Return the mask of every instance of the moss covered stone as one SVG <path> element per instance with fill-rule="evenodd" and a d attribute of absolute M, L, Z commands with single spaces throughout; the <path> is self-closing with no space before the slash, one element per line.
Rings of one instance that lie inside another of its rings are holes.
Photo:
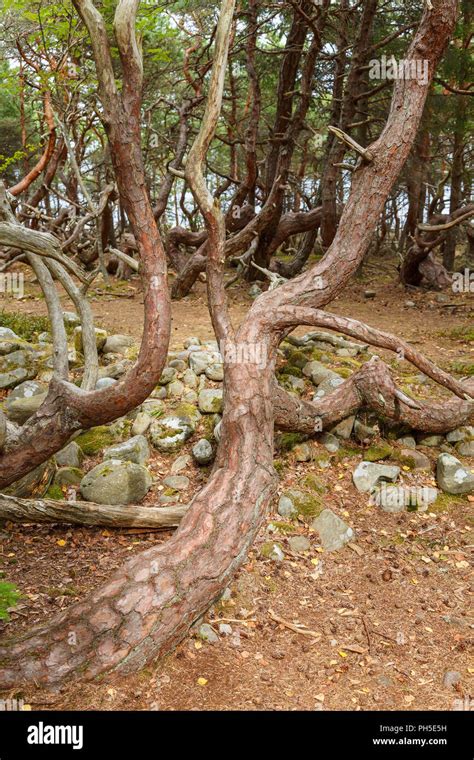
<path fill-rule="evenodd" d="M 98 426 L 86 431 L 77 437 L 75 440 L 80 447 L 83 453 L 87 456 L 93 456 L 117 441 L 119 437 L 109 426 Z"/>
<path fill-rule="evenodd" d="M 394 453 L 394 449 L 385 441 L 379 442 L 381 443 L 370 446 L 364 454 L 364 458 L 366 461 L 373 462 L 380 461 L 392 457 Z"/>
<path fill-rule="evenodd" d="M 323 495 L 326 491 L 326 487 L 322 480 L 313 473 L 308 473 L 310 474 L 306 475 L 302 482 L 303 487 L 311 490 Z"/>
<path fill-rule="evenodd" d="M 313 518 L 319 515 L 324 508 L 324 506 L 321 498 L 313 493 L 304 492 L 298 489 L 293 489 L 293 488 L 286 491 L 283 495 L 289 498 L 297 510 L 299 514 L 305 518 Z"/>

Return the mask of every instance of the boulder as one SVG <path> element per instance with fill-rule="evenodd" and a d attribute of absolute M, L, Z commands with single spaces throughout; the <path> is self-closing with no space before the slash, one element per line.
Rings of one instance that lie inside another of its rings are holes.
<path fill-rule="evenodd" d="M 55 454 L 55 459 L 58 466 L 63 467 L 68 467 L 79 468 L 84 456 L 81 447 L 74 441 L 72 441 Z"/>
<path fill-rule="evenodd" d="M 190 482 L 189 478 L 183 475 L 172 475 L 167 477 L 161 482 L 165 487 L 172 489 L 176 491 L 182 490 L 186 490 L 189 486 Z"/>
<path fill-rule="evenodd" d="M 130 336 L 118 334 L 107 336 L 106 340 L 102 348 L 103 354 L 108 354 L 112 353 L 125 355 L 128 349 L 132 346 L 134 342 Z"/>
<path fill-rule="evenodd" d="M 214 456 L 212 446 L 208 440 L 204 438 L 202 438 L 195 443 L 192 449 L 192 454 L 197 463 L 201 465 L 205 465 L 209 464 L 212 460 Z"/>
<path fill-rule="evenodd" d="M 298 510 L 294 505 L 292 501 L 288 496 L 282 495 L 279 500 L 277 510 L 279 515 L 285 518 L 294 519 L 298 514 Z"/>
<path fill-rule="evenodd" d="M 82 329 L 81 325 L 74 328 L 74 347 L 77 352 L 83 354 Z M 97 350 L 101 350 L 104 346 L 106 342 L 107 338 L 107 332 L 100 328 L 94 328 L 96 341 Z"/>
<path fill-rule="evenodd" d="M 359 492 L 370 492 L 381 481 L 387 481 L 394 482 L 400 475 L 400 468 L 396 466 L 379 464 L 366 461 L 362 461 L 353 472 L 353 482 Z"/>
<path fill-rule="evenodd" d="M 438 458 L 436 475 L 438 484 L 444 492 L 456 495 L 470 493 L 474 492 L 474 473 L 463 466 L 461 462 L 455 457 L 447 453 L 442 453 Z"/>
<path fill-rule="evenodd" d="M 154 447 L 163 452 L 170 452 L 178 450 L 193 433 L 194 428 L 190 419 L 186 417 L 172 416 L 170 415 L 154 421 L 150 427 L 150 438 Z"/>
<path fill-rule="evenodd" d="M 121 443 L 116 444 L 105 449 L 103 453 L 103 459 L 110 459 L 133 462 L 137 464 L 143 464 L 149 459 L 150 453 L 149 446 L 146 438 L 142 435 L 137 435 Z"/>
<path fill-rule="evenodd" d="M 340 549 L 353 538 L 354 534 L 353 530 L 337 515 L 331 509 L 325 509 L 312 521 L 312 528 L 317 531 L 323 548 L 328 551 L 335 551 Z"/>
<path fill-rule="evenodd" d="M 20 424 L 22 424 L 36 411 L 43 402 L 47 394 L 47 385 L 32 380 L 28 380 L 16 386 L 16 387 L 9 395 L 4 404 L 4 412 L 9 419 Z"/>
<path fill-rule="evenodd" d="M 220 389 L 204 389 L 200 391 L 198 398 L 198 404 L 200 411 L 207 414 L 212 413 L 220 413 L 223 408 L 223 391 Z"/>
<path fill-rule="evenodd" d="M 93 468 L 93 469 L 84 476 L 80 484 L 80 489 L 82 496 L 85 500 L 101 504 L 120 505 L 138 503 L 145 497 L 152 484 L 152 478 L 148 470 L 143 466 L 129 461 L 125 462 L 120 460 L 107 460 Z"/>

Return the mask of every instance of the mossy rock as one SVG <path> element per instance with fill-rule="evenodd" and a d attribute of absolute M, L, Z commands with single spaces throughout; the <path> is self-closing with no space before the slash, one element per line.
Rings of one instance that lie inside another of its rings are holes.
<path fill-rule="evenodd" d="M 364 454 L 364 461 L 375 462 L 390 458 L 394 455 L 394 450 L 387 442 L 381 441 L 380 443 L 369 447 Z"/>
<path fill-rule="evenodd" d="M 313 473 L 308 473 L 310 474 L 306 475 L 302 482 L 303 487 L 315 491 L 320 494 L 324 494 L 326 491 L 326 487 L 322 480 Z"/>
<path fill-rule="evenodd" d="M 297 511 L 305 520 L 309 520 L 319 515 L 324 508 L 324 505 L 321 498 L 313 493 L 312 494 L 296 489 L 290 489 L 283 494 L 283 495 L 290 499 Z"/>
<path fill-rule="evenodd" d="M 278 437 L 277 442 L 278 448 L 282 451 L 290 451 L 296 444 L 304 442 L 308 438 L 304 434 L 288 432 L 289 433 L 281 433 Z"/>
<path fill-rule="evenodd" d="M 188 419 L 190 422 L 192 427 L 195 428 L 200 420 L 202 415 L 195 405 L 185 402 L 181 402 L 177 407 L 173 409 L 173 414 L 178 417 Z"/>
<path fill-rule="evenodd" d="M 298 367 L 288 364 L 278 369 L 276 373 L 277 377 L 284 377 L 288 375 L 292 375 L 298 378 L 303 378 L 304 376 L 302 370 Z"/>
<path fill-rule="evenodd" d="M 71 466 L 65 466 L 60 468 L 59 468 L 55 476 L 54 484 L 58 486 L 79 485 L 85 473 L 79 468 Z"/>
<path fill-rule="evenodd" d="M 75 440 L 80 447 L 83 453 L 87 456 L 93 456 L 119 440 L 119 436 L 109 427 L 104 425 L 92 428 L 79 435 Z"/>
<path fill-rule="evenodd" d="M 260 553 L 264 558 L 269 559 L 283 559 L 284 555 L 282 546 L 278 543 L 270 540 L 264 543 L 260 548 Z M 278 551 L 281 552 L 281 557 L 277 556 L 276 555 Z"/>

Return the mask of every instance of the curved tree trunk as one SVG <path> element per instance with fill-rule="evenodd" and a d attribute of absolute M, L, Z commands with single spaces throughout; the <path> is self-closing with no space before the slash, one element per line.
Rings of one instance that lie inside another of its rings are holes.
<path fill-rule="evenodd" d="M 220 55 L 215 52 L 208 110 L 186 165 L 186 176 L 205 216 L 210 240 L 208 288 L 213 325 L 219 340 L 228 332 L 236 350 L 225 361 L 224 400 L 221 441 L 212 475 L 204 489 L 195 497 L 175 536 L 167 544 L 144 551 L 115 573 L 109 583 L 69 609 L 45 627 L 0 647 L 0 683 L 7 688 L 26 680 L 52 683 L 78 671 L 89 677 L 113 668 L 125 673 L 143 667 L 148 660 L 171 650 L 220 594 L 244 560 L 277 484 L 273 465 L 273 376 L 275 352 L 283 334 L 297 324 L 322 321 L 321 313 L 314 311 L 335 298 L 357 269 L 367 249 L 387 197 L 407 157 L 415 137 L 429 84 L 421 85 L 413 80 L 396 83 L 388 122 L 380 137 L 370 148 L 374 160 L 354 173 L 352 190 L 333 243 L 322 261 L 305 273 L 255 300 L 248 316 L 234 339 L 225 308 L 222 274 L 225 229 L 213 200 L 207 193 L 197 160 L 202 161 L 213 133 L 211 113 L 219 77 L 222 88 L 226 54 L 219 47 Z M 430 78 L 452 31 L 456 14 L 455 0 L 437 0 L 435 9 L 426 9 L 407 58 L 428 58 Z M 256 364 L 238 362 L 239 347 L 261 345 L 258 355 L 266 357 L 268 361 Z M 224 0 L 220 18 L 232 16 L 233 0 Z M 222 44 L 225 25 L 216 34 L 216 48 Z"/>

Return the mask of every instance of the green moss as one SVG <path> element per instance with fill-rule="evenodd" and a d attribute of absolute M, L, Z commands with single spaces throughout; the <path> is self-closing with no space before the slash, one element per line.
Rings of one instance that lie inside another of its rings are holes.
<path fill-rule="evenodd" d="M 465 326 L 461 327 L 457 327 L 450 331 L 449 337 L 467 342 L 474 342 L 474 329 L 469 326 Z"/>
<path fill-rule="evenodd" d="M 287 432 L 289 433 L 281 433 L 278 437 L 277 442 L 278 448 L 282 451 L 289 451 L 297 444 L 303 442 L 307 439 L 307 436 L 297 433 Z"/>
<path fill-rule="evenodd" d="M 33 341 L 38 334 L 42 332 L 46 332 L 50 330 L 50 325 L 48 317 L 34 316 L 17 313 L 12 313 L 2 310 L 0 313 L 0 327 L 8 328 L 12 330 L 20 337 L 29 342 Z"/>
<path fill-rule="evenodd" d="M 387 442 L 381 441 L 380 443 L 369 447 L 364 454 L 364 458 L 366 461 L 373 462 L 381 461 L 390 457 L 394 454 L 394 450 Z"/>
<path fill-rule="evenodd" d="M 58 484 L 52 484 L 48 489 L 45 494 L 45 498 L 57 500 L 63 500 L 64 496 L 63 492 L 61 488 Z"/>
<path fill-rule="evenodd" d="M 301 491 L 297 489 L 291 489 L 283 494 L 290 499 L 300 515 L 307 519 L 318 516 L 324 508 L 322 500 L 312 492 L 312 494 Z"/>
<path fill-rule="evenodd" d="M 337 371 L 339 375 L 345 379 L 351 377 L 353 373 L 352 372 L 349 368 L 345 367 L 339 367 Z"/>
<path fill-rule="evenodd" d="M 190 403 L 186 402 L 182 402 L 172 411 L 176 416 L 189 419 L 193 425 L 197 424 L 201 418 L 201 415 L 197 407 Z M 216 400 L 220 406 L 221 402 L 218 398 Z M 217 408 L 216 411 L 220 411 Z"/>
<path fill-rule="evenodd" d="M 428 511 L 435 513 L 442 513 L 448 511 L 454 507 L 460 507 L 464 510 L 466 510 L 466 516 L 468 515 L 469 503 L 466 496 L 462 495 L 454 495 L 442 492 L 440 492 L 435 502 L 428 507 Z"/>
<path fill-rule="evenodd" d="M 278 369 L 276 373 L 277 377 L 280 377 L 290 375 L 300 378 L 304 377 L 303 373 L 301 369 L 292 365 L 288 364 Z"/>
<path fill-rule="evenodd" d="M 350 457 L 354 457 L 359 456 L 361 452 L 360 449 L 355 448 L 350 446 L 341 446 L 337 452 L 334 453 L 336 457 L 341 460 Z"/>
<path fill-rule="evenodd" d="M 86 456 L 92 456 L 114 443 L 118 440 L 118 436 L 107 426 L 98 426 L 86 431 L 74 439 Z"/>
<path fill-rule="evenodd" d="M 277 473 L 280 475 L 284 472 L 285 466 L 286 466 L 284 461 L 280 459 L 274 459 L 273 462 L 273 466 Z"/>
<path fill-rule="evenodd" d="M 464 362 L 453 362 L 451 365 L 452 371 L 453 371 L 463 376 L 474 376 L 474 363 L 470 363 L 466 361 Z"/>
<path fill-rule="evenodd" d="M 274 541 L 267 541 L 261 546 L 260 550 L 260 554 L 267 559 L 271 558 L 274 550 L 275 545 L 279 547 L 283 552 L 282 546 Z"/>
<path fill-rule="evenodd" d="M 303 487 L 315 491 L 320 494 L 324 494 L 326 491 L 326 486 L 314 473 L 310 473 L 303 479 L 302 483 Z"/>

